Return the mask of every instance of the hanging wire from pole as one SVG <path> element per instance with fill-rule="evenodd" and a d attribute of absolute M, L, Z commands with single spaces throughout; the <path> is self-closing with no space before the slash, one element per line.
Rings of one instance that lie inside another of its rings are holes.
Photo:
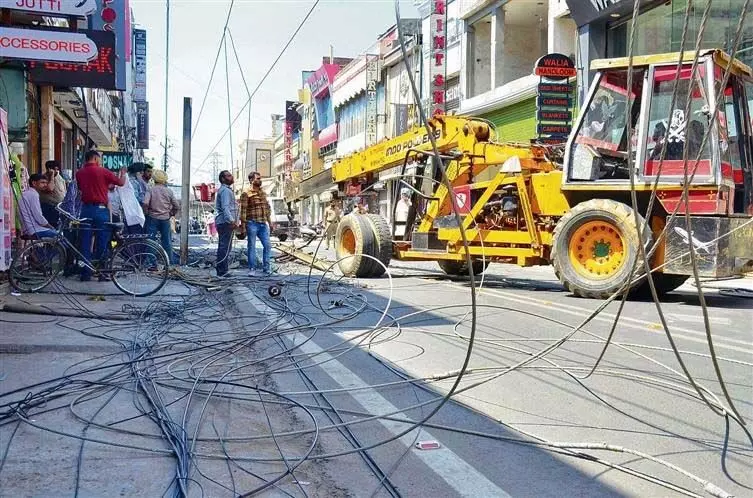
<path fill-rule="evenodd" d="M 233 147 L 234 149 L 232 130 L 232 118 L 231 101 L 229 77 L 230 72 L 229 69 L 227 47 L 227 37 L 223 36 L 224 41 L 223 45 L 225 62 L 226 81 L 227 103 L 229 130 L 230 167 L 231 172 L 234 167 L 234 154 Z"/>
<path fill-rule="evenodd" d="M 246 135 L 246 140 L 244 144 L 244 157 L 241 177 L 241 190 L 244 186 L 246 173 L 245 169 L 249 164 L 249 157 L 248 159 L 249 150 L 250 132 L 252 115 L 251 110 L 251 105 L 250 103 L 252 96 L 247 83 L 243 69 L 241 65 L 238 53 L 234 43 L 231 30 L 228 27 L 227 32 L 227 36 L 230 40 L 232 50 L 245 88 L 249 103 L 248 108 L 248 117 Z"/>
<path fill-rule="evenodd" d="M 170 0 L 166 0 L 166 14 L 165 61 L 165 86 L 164 119 L 164 145 L 163 170 L 167 171 L 168 153 L 168 118 L 169 96 L 169 65 L 170 55 L 169 51 L 170 45 Z"/>

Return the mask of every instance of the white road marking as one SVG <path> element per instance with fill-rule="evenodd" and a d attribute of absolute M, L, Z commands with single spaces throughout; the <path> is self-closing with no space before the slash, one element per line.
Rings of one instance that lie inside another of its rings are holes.
<path fill-rule="evenodd" d="M 413 449 L 412 453 L 462 496 L 477 497 L 512 497 L 508 493 L 489 480 L 449 448 L 443 445 L 438 449 L 425 451 Z M 300 345 L 298 350 L 315 357 L 321 368 L 342 387 L 357 389 L 349 394 L 368 412 L 375 415 L 399 412 L 398 408 L 385 398 L 372 389 L 362 389 L 370 385 L 326 352 L 311 340 Z M 245 288 L 240 292 L 259 312 L 267 314 L 274 312 Z M 395 436 L 405 430 L 406 424 L 389 420 L 380 420 L 381 424 Z M 402 436 L 398 439 L 410 448 L 413 444 L 416 434 L 415 430 Z M 442 441 L 422 427 L 422 439 Z M 293 341 L 307 339 L 304 335 L 295 333 Z"/>
<path fill-rule="evenodd" d="M 677 313 L 667 313 L 666 316 L 670 321 L 687 322 L 700 324 L 704 323 L 703 317 L 700 313 L 697 315 L 693 315 Z M 731 321 L 729 318 L 717 317 L 709 316 L 709 323 L 716 324 L 728 326 L 731 325 Z"/>
<path fill-rule="evenodd" d="M 478 294 L 483 295 L 492 295 L 527 305 L 531 305 L 550 310 L 554 309 L 559 312 L 583 318 L 587 317 L 592 312 L 574 306 L 526 297 L 507 292 L 487 289 L 483 289 Z M 660 324 L 625 316 L 620 317 L 620 325 L 651 333 L 665 334 Z M 727 349 L 753 355 L 753 350 L 733 345 L 727 343 L 732 343 L 750 347 L 752 342 L 717 336 L 713 338 L 715 347 L 722 349 Z M 698 332 L 684 328 L 673 326 L 670 329 L 674 337 L 706 345 L 705 333 Z M 593 319 L 613 324 L 616 315 L 603 311 Z M 467 291 L 467 288 L 453 283 L 447 283 L 449 286 Z"/>

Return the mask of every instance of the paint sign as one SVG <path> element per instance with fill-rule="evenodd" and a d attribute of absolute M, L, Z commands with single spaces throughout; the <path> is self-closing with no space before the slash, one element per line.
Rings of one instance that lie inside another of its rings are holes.
<path fill-rule="evenodd" d="M 377 86 L 379 74 L 379 57 L 375 55 L 367 55 L 366 82 L 366 93 L 367 97 L 366 114 L 366 146 L 374 145 L 377 141 L 377 116 L 378 112 L 377 105 Z"/>
<path fill-rule="evenodd" d="M 142 29 L 134 29 L 134 78 L 133 101 L 138 102 L 146 102 L 147 98 L 146 83 L 146 54 L 147 50 L 146 37 L 146 31 Z"/>
<path fill-rule="evenodd" d="M 428 114 L 432 116 L 446 114 L 446 71 L 447 41 L 446 37 L 447 29 L 447 0 L 431 0 L 431 10 L 429 18 L 429 29 L 430 35 L 428 40 L 430 57 L 429 64 L 430 94 Z"/>
<path fill-rule="evenodd" d="M 96 10 L 96 0 L 0 0 L 0 8 L 30 12 L 51 17 L 73 16 L 82 17 L 86 16 Z"/>
<path fill-rule="evenodd" d="M 62 31 L 43 31 L 1 27 L 0 32 L 0 57 L 14 59 L 63 62 L 84 63 L 94 60 L 97 56 L 97 46 L 86 34 Z"/>

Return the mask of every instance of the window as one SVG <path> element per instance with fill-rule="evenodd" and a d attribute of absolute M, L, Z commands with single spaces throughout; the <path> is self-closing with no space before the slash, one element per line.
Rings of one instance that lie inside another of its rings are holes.
<path fill-rule="evenodd" d="M 631 154 L 634 159 L 637 155 L 638 119 L 640 114 L 641 98 L 643 87 L 644 69 L 633 70 L 632 88 L 628 92 L 628 70 L 614 70 L 600 74 L 598 87 L 585 107 L 585 113 L 581 119 L 572 150 L 572 166 L 569 179 L 590 181 L 599 180 L 613 180 L 628 181 L 629 175 L 627 148 L 628 144 L 628 122 L 631 127 Z"/>
<path fill-rule="evenodd" d="M 686 172 L 684 158 L 687 157 L 688 163 L 687 173 L 696 177 L 711 175 L 711 140 L 705 138 L 710 129 L 709 100 L 704 83 L 705 67 L 699 65 L 691 81 L 691 65 L 684 65 L 680 73 L 680 80 L 676 80 L 677 69 L 673 67 L 660 67 L 655 70 L 653 82 L 653 91 L 649 114 L 649 135 L 645 173 L 650 176 L 659 174 L 681 176 Z M 677 85 L 677 90 L 674 104 L 671 108 L 673 90 Z M 659 170 L 662 154 L 665 155 L 661 173 Z M 690 105 L 686 115 L 686 108 L 689 101 Z"/>
<path fill-rule="evenodd" d="M 628 96 L 627 85 L 627 71 L 615 71 L 602 76 L 597 90 L 586 112 L 575 143 L 590 145 L 600 150 L 613 151 L 627 151 L 627 143 Z M 640 93 L 643 80 L 643 71 L 634 71 L 633 82 L 633 90 L 630 96 L 631 111 L 630 115 L 634 136 L 640 105 Z"/>
<path fill-rule="evenodd" d="M 688 0 L 673 0 L 640 13 L 637 22 L 634 55 L 644 55 L 658 53 L 675 52 L 680 50 L 683 28 Z M 713 0 L 709 17 L 707 21 L 701 46 L 702 49 L 718 48 L 728 52 L 732 50 L 735 34 L 745 0 Z M 631 21 L 628 17 L 608 26 L 607 45 L 607 57 L 627 57 Z M 685 45 L 685 50 L 693 50 L 699 31 L 705 7 L 705 2 L 696 2 L 691 11 Z M 745 24 L 741 45 L 737 54 L 748 66 L 753 62 L 753 25 Z"/>

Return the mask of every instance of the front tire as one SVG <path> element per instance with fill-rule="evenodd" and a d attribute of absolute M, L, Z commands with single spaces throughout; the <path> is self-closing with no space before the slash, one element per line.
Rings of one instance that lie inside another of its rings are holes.
<path fill-rule="evenodd" d="M 627 281 L 633 277 L 631 271 L 635 265 L 637 276 L 644 272 L 643 262 L 640 258 L 639 244 L 651 245 L 652 235 L 642 216 L 638 215 L 639 224 L 645 228 L 641 237 L 635 224 L 635 215 L 633 209 L 622 203 L 607 199 L 591 199 L 575 206 L 559 220 L 554 231 L 551 259 L 554 270 L 563 285 L 571 292 L 580 297 L 604 299 L 619 291 Z M 636 291 L 634 286 L 630 292 Z"/>
<path fill-rule="evenodd" d="M 144 238 L 132 240 L 117 247 L 114 252 L 111 261 L 111 277 L 116 287 L 123 293 L 136 297 L 144 297 L 152 295 L 162 289 L 168 280 L 169 272 L 169 262 L 167 254 L 161 246 L 153 240 Z"/>

